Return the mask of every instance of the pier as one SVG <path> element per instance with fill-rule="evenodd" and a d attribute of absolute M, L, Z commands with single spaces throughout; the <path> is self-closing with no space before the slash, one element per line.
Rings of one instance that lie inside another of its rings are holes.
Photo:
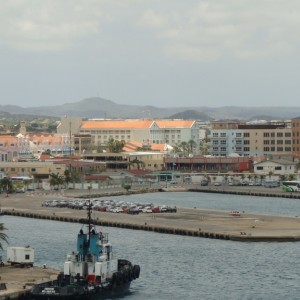
<path fill-rule="evenodd" d="M 236 241 L 251 241 L 255 242 L 262 241 L 276 242 L 296 241 L 300 241 L 300 217 L 296 216 L 290 217 L 264 215 L 241 212 L 233 215 L 228 211 L 217 211 L 198 208 L 182 208 L 178 207 L 176 213 L 142 213 L 135 215 L 94 211 L 93 215 L 95 219 L 95 223 L 100 226 L 116 227 L 137 230 L 151 231 L 160 233 L 184 235 L 188 236 L 229 240 Z M 43 195 L 45 196 L 31 195 L 22 196 L 15 194 L 7 198 L 3 197 L 1 201 L 2 205 L 2 209 L 6 215 L 52 220 L 63 222 L 72 222 L 81 223 L 86 217 L 85 211 L 54 207 L 42 207 L 41 204 L 46 199 L 59 199 L 57 195 Z M 213 189 L 189 189 L 191 191 L 208 192 L 224 192 L 223 187 L 217 187 Z M 76 192 L 76 197 L 85 198 L 96 197 L 94 194 L 90 195 L 87 191 Z M 251 196 L 261 196 L 269 190 L 263 192 L 259 189 L 252 189 Z M 240 193 L 247 192 L 243 187 L 238 190 L 228 189 L 226 193 Z M 74 191 L 70 191 L 68 195 L 60 195 L 61 199 L 68 200 L 68 196 L 74 198 Z M 281 195 L 282 191 L 272 189 L 272 196 Z M 170 188 L 175 192 L 188 191 L 188 189 L 179 188 Z M 288 195 L 298 196 L 298 194 L 292 193 L 285 193 Z"/>

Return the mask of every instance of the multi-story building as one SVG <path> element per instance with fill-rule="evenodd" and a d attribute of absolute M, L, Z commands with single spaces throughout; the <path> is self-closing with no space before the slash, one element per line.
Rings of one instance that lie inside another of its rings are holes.
<path fill-rule="evenodd" d="M 292 133 L 292 149 L 293 153 L 299 156 L 300 152 L 300 119 L 293 119 L 292 121 L 291 119 Z"/>
<path fill-rule="evenodd" d="M 236 122 L 224 122 L 223 127 L 220 121 L 216 123 L 212 122 L 212 127 L 210 136 L 209 151 L 210 154 L 216 156 L 229 156 L 235 154 L 242 156 L 257 156 L 286 155 L 292 154 L 292 129 L 289 122 L 281 122 L 266 124 L 248 124 Z"/>
<path fill-rule="evenodd" d="M 123 140 L 126 142 L 136 141 L 140 142 L 144 145 L 159 144 L 166 144 L 175 145 L 192 140 L 196 143 L 197 147 L 199 144 L 199 126 L 195 120 L 90 120 L 86 121 L 83 121 L 80 131 L 81 134 L 87 134 L 91 135 L 93 141 L 96 146 L 101 147 L 105 146 L 111 137 L 115 140 Z"/>

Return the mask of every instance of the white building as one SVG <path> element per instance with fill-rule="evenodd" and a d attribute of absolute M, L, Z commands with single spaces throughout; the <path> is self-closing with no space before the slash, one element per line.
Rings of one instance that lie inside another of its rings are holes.
<path fill-rule="evenodd" d="M 260 175 L 270 175 L 268 174 L 277 175 L 285 175 L 294 174 L 296 171 L 296 163 L 286 160 L 267 160 L 262 162 L 254 164 L 254 173 Z"/>

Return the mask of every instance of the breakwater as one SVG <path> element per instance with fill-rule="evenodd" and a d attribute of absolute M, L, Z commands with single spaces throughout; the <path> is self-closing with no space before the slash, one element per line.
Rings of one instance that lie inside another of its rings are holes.
<path fill-rule="evenodd" d="M 292 192 L 271 191 L 261 190 L 260 191 L 252 190 L 246 189 L 248 190 L 243 190 L 243 188 L 238 189 L 234 189 L 226 188 L 227 189 L 221 188 L 216 188 L 218 187 L 213 188 L 209 187 L 211 188 L 188 188 L 187 191 L 192 192 L 212 193 L 223 194 L 229 194 L 246 196 L 267 197 L 292 198 L 290 199 L 300 199 L 300 193 Z"/>

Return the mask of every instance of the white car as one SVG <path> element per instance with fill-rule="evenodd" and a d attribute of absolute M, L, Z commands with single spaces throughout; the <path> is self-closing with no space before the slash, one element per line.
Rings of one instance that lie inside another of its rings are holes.
<path fill-rule="evenodd" d="M 220 186 L 222 184 L 220 182 L 216 182 L 215 181 L 214 186 Z"/>

